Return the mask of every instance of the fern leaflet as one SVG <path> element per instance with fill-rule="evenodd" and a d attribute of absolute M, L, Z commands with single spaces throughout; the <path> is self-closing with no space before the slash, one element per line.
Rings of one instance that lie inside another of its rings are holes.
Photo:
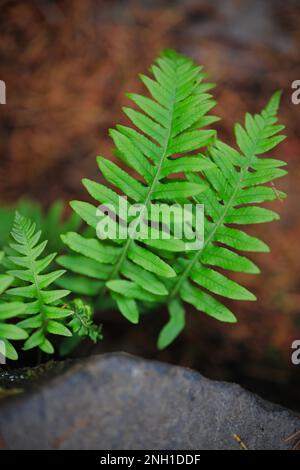
<path fill-rule="evenodd" d="M 6 321 L 15 318 L 24 313 L 25 307 L 21 302 L 9 302 L 5 301 L 5 291 L 10 286 L 13 281 L 13 277 L 5 274 L 0 275 L 0 360 L 2 355 L 9 359 L 14 360 L 18 359 L 18 355 L 16 350 L 10 340 L 22 340 L 28 337 L 27 331 L 13 324 Z M 0 251 L 0 263 L 5 253 L 1 252 Z"/>

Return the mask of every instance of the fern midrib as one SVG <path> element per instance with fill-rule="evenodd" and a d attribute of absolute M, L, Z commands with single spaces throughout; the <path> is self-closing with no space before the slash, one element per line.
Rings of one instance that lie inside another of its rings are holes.
<path fill-rule="evenodd" d="M 170 298 L 174 298 L 178 293 L 183 283 L 187 278 L 191 270 L 204 252 L 206 247 L 214 240 L 214 236 L 220 227 L 223 223 L 226 216 L 228 212 L 232 207 L 233 202 L 237 193 L 241 188 L 241 184 L 244 178 L 245 173 L 246 173 L 251 165 L 252 160 L 256 155 L 255 151 L 259 138 L 257 138 L 253 144 L 253 149 L 249 158 L 249 161 L 247 161 L 245 166 L 241 169 L 240 174 L 233 192 L 229 199 L 225 205 L 222 215 L 218 221 L 215 225 L 207 239 L 204 243 L 203 248 L 195 253 L 195 254 L 180 276 L 173 289 L 169 295 Z"/>
<path fill-rule="evenodd" d="M 172 125 L 174 112 L 174 107 L 176 102 L 177 86 L 177 81 L 176 68 L 175 71 L 175 78 L 176 76 L 175 84 L 170 104 L 170 116 L 168 126 L 166 129 L 166 136 L 163 143 L 161 156 L 155 175 L 149 188 L 144 204 L 146 210 L 151 201 L 152 195 L 158 182 L 161 170 L 166 157 L 167 150 L 170 139 L 172 129 Z M 123 264 L 127 256 L 129 250 L 134 240 L 133 236 L 127 240 L 119 260 L 113 270 L 107 281 L 114 279 L 117 275 Z M 134 232 L 139 223 L 139 218 L 134 227 Z M 141 212 L 140 217 L 143 216 Z"/>
<path fill-rule="evenodd" d="M 39 310 L 39 311 L 42 315 L 43 321 L 42 326 L 37 330 L 40 330 L 44 328 L 48 320 L 47 316 L 45 315 L 44 308 L 44 302 L 42 298 L 41 291 L 38 280 L 37 276 L 38 276 L 36 272 L 34 262 L 32 261 L 33 257 L 32 251 L 28 240 L 26 235 L 25 239 L 26 243 L 26 244 L 29 254 L 29 267 L 32 273 L 33 273 L 34 283 L 36 290 L 36 294 L 38 302 Z"/>

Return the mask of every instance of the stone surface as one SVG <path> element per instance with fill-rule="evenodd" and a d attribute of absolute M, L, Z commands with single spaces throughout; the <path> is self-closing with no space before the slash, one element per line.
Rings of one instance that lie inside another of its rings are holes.
<path fill-rule="evenodd" d="M 17 449 L 96 449 L 103 450 L 122 449 L 172 450 L 179 449 L 240 449 L 240 445 L 233 435 L 237 434 L 249 449 L 290 449 L 293 441 L 287 443 L 283 440 L 300 429 L 300 416 L 288 410 L 269 403 L 233 384 L 211 381 L 188 369 L 144 360 L 124 354 L 92 356 L 85 360 L 76 361 L 60 374 L 44 383 L 39 382 L 32 390 L 0 401 L 0 448 Z"/>

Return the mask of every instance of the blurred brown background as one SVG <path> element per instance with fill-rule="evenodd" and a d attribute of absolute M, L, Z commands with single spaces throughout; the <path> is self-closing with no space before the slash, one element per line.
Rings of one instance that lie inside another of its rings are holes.
<path fill-rule="evenodd" d="M 245 111 L 258 112 L 272 93 L 280 87 L 284 91 L 280 117 L 287 127 L 288 138 L 275 153 L 277 157 L 288 161 L 289 176 L 278 182 L 277 187 L 289 193 L 288 201 L 273 204 L 282 216 L 279 222 L 249 229 L 272 246 L 272 253 L 254 256 L 262 271 L 260 276 L 239 276 L 240 280 L 257 294 L 258 302 L 230 303 L 240 320 L 237 325 L 224 325 L 193 311 L 189 314 L 187 331 L 167 350 L 159 353 L 155 348 L 155 339 L 159 329 L 166 319 L 166 312 L 161 312 L 153 318 L 145 318 L 139 327 L 130 326 L 116 314 L 104 319 L 104 341 L 97 347 L 97 351 L 123 350 L 193 367 L 209 377 L 237 381 L 271 399 L 300 409 L 300 366 L 293 366 L 290 361 L 292 340 L 300 339 L 300 252 L 299 248 L 300 228 L 298 208 L 300 176 L 299 116 L 300 107 L 291 103 L 291 82 L 300 78 L 299 56 L 300 46 L 300 5 L 298 0 L 198 0 L 159 1 L 83 0 L 0 1 L 0 78 L 7 84 L 7 104 L 0 107 L 0 201 L 11 202 L 25 195 L 38 199 L 46 206 L 59 196 L 66 200 L 86 196 L 79 181 L 83 177 L 100 178 L 95 161 L 96 154 L 111 155 L 112 146 L 106 131 L 117 122 L 124 122 L 120 107 L 127 103 L 124 93 L 128 91 L 143 91 L 136 74 L 145 71 L 162 48 L 174 47 L 205 66 L 211 80 L 218 83 L 215 95 L 219 103 L 216 113 L 223 117 L 217 128 L 226 141 L 232 142 L 232 125 L 237 120 L 242 120 Z"/>

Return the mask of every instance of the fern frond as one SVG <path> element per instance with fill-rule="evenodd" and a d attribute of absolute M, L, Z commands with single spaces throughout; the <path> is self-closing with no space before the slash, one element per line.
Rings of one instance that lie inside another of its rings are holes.
<path fill-rule="evenodd" d="M 127 95 L 140 109 L 122 108 L 136 128 L 118 125 L 109 132 L 116 147 L 116 154 L 123 167 L 102 157 L 96 158 L 99 168 L 106 181 L 112 188 L 84 178 L 83 183 L 89 193 L 99 204 L 112 205 L 118 217 L 118 209 L 119 193 L 128 198 L 129 204 L 138 203 L 150 208 L 152 201 L 165 201 L 171 205 L 181 199 L 197 195 L 207 188 L 206 182 L 192 182 L 180 175 L 184 170 L 192 173 L 211 169 L 215 164 L 198 151 L 215 140 L 215 131 L 202 129 L 218 119 L 207 114 L 216 104 L 208 92 L 213 85 L 202 82 L 206 74 L 189 59 L 172 51 L 165 51 L 151 68 L 152 78 L 142 75 L 141 79 L 150 93 L 150 97 L 134 94 Z M 118 239 L 110 242 L 91 239 L 72 233 L 65 235 L 62 239 L 77 256 L 68 255 L 58 259 L 59 263 L 78 274 L 91 276 L 110 290 L 124 316 L 135 323 L 138 321 L 138 313 L 137 300 L 161 301 L 167 293 L 162 279 L 175 277 L 176 273 L 157 247 L 169 251 L 182 251 L 185 243 L 172 237 L 168 241 L 160 239 L 159 244 L 150 239 L 139 237 L 134 226 L 134 236 L 126 240 Z M 99 219 L 96 214 L 96 207 L 88 203 L 73 200 L 71 205 L 74 210 L 87 224 L 96 229 Z M 137 177 L 132 175 L 132 170 L 136 171 Z"/>
<path fill-rule="evenodd" d="M 7 274 L 14 277 L 18 286 L 9 288 L 6 293 L 11 297 L 19 299 L 25 307 L 23 313 L 24 319 L 18 323 L 18 327 L 27 331 L 30 335 L 24 345 L 25 350 L 38 347 L 43 351 L 47 353 L 53 353 L 54 349 L 47 337 L 49 333 L 58 335 L 69 336 L 73 333 L 63 324 L 63 320 L 67 317 L 72 314 L 72 311 L 61 307 L 59 304 L 60 300 L 70 293 L 66 290 L 49 289 L 51 285 L 64 274 L 64 270 L 58 270 L 51 272 L 43 273 L 55 257 L 54 253 L 41 258 L 48 241 L 40 242 L 41 231 L 36 232 L 36 225 L 18 213 L 16 213 L 14 224 L 11 234 L 15 242 L 10 244 L 10 253 L 8 257 L 11 268 Z"/>
<path fill-rule="evenodd" d="M 169 298 L 173 301 L 180 298 L 184 301 L 191 304 L 197 309 L 221 321 L 236 322 L 234 314 L 210 293 L 235 300 L 255 300 L 255 296 L 245 288 L 218 272 L 216 268 L 232 271 L 250 273 L 258 273 L 259 269 L 253 262 L 243 255 L 239 254 L 236 250 L 258 252 L 268 251 L 267 244 L 247 234 L 239 228 L 233 228 L 232 225 L 255 224 L 279 219 L 278 213 L 258 206 L 259 203 L 285 197 L 285 194 L 265 185 L 288 173 L 281 168 L 286 162 L 269 158 L 261 158 L 260 155 L 271 150 L 286 137 L 279 132 L 285 127 L 277 124 L 277 112 L 281 95 L 277 91 L 261 114 L 255 115 L 246 114 L 244 127 L 236 124 L 235 131 L 238 151 L 218 140 L 208 150 L 209 157 L 216 166 L 214 170 L 204 170 L 203 173 L 209 184 L 208 190 L 194 197 L 195 202 L 205 205 L 205 240 L 203 248 L 176 261 L 177 276 L 170 291 Z M 162 330 L 158 343 L 159 347 L 165 347 L 174 337 L 175 321 L 179 332 L 182 324 L 182 314 L 176 322 L 171 314 L 172 333 L 166 342 L 166 329 Z M 188 179 L 193 182 L 198 182 L 199 175 L 188 174 Z"/>

